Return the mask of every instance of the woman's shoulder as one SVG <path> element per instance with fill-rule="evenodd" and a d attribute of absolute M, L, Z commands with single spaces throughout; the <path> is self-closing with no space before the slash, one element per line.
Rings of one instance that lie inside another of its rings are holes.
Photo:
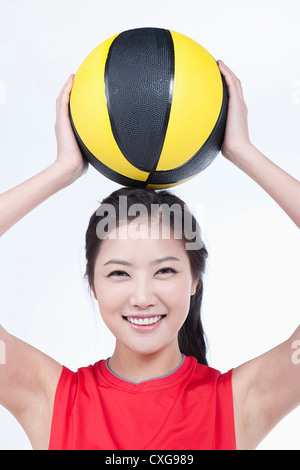
<path fill-rule="evenodd" d="M 198 363 L 194 357 L 189 356 L 191 363 L 191 367 L 192 365 L 194 370 L 193 373 L 192 380 L 198 382 L 203 385 L 204 384 L 219 385 L 227 383 L 231 385 L 233 369 L 228 370 L 224 372 L 212 366 Z"/>

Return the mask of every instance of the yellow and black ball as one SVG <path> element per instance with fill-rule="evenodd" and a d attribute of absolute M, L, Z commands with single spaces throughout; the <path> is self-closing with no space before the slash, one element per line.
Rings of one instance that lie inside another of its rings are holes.
<path fill-rule="evenodd" d="M 157 28 L 141 28 L 123 32 L 107 40 L 94 49 L 83 62 L 75 76 L 69 106 L 72 126 L 83 155 L 95 168 L 108 178 L 124 186 L 158 189 L 175 186 L 191 178 L 207 167 L 219 153 L 224 138 L 228 101 L 227 87 L 215 60 L 201 45 L 184 35 L 168 30 Z"/>

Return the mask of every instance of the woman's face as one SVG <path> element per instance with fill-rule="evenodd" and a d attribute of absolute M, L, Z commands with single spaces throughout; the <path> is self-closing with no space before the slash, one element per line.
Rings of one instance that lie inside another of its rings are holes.
<path fill-rule="evenodd" d="M 100 312 L 105 323 L 122 346 L 141 354 L 149 354 L 163 349 L 173 343 L 177 344 L 177 335 L 188 314 L 190 302 L 190 296 L 195 292 L 197 281 L 192 279 L 190 264 L 182 240 L 173 238 L 165 239 L 161 237 L 157 239 L 148 236 L 148 223 L 140 224 L 139 238 L 132 238 L 128 232 L 128 224 L 123 224 L 117 229 L 111 232 L 109 237 L 103 241 L 95 264 L 94 281 L 94 293 L 99 305 Z"/>

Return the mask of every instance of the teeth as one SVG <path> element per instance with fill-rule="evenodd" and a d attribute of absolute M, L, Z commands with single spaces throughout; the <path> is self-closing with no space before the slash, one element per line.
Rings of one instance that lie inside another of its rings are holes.
<path fill-rule="evenodd" d="M 150 325 L 156 323 L 162 319 L 162 315 L 159 316 L 151 317 L 150 317 L 142 319 L 143 318 L 138 318 L 126 317 L 128 321 L 134 324 L 141 325 Z"/>

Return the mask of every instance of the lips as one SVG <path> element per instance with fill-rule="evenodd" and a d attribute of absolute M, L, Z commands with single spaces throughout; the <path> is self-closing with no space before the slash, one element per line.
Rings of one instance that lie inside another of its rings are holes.
<path fill-rule="evenodd" d="M 149 325 L 154 324 L 161 320 L 164 317 L 161 315 L 157 315 L 159 316 L 143 317 L 126 317 L 126 318 L 130 323 L 140 325 Z"/>
<path fill-rule="evenodd" d="M 124 316 L 123 317 L 134 329 L 145 330 L 150 330 L 154 329 L 159 326 L 161 322 L 166 315 L 149 315 L 145 316 Z"/>

